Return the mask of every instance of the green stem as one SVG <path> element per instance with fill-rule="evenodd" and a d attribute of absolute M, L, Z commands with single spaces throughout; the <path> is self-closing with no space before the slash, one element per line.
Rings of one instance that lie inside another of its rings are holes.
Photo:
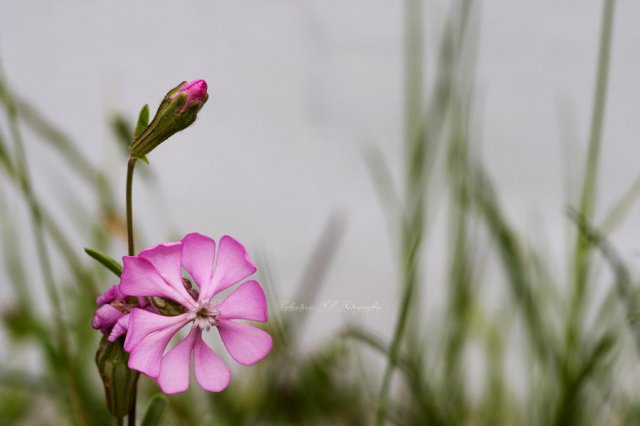
<path fill-rule="evenodd" d="M 133 171 L 136 165 L 136 158 L 130 157 L 127 166 L 127 186 L 126 193 L 127 201 L 126 199 L 127 211 L 127 243 L 129 256 L 135 256 L 136 252 L 133 236 Z M 136 379 L 136 383 L 133 384 L 133 403 L 127 417 L 127 424 L 130 426 L 135 426 L 136 422 L 136 404 L 138 389 L 137 377 Z"/>
<path fill-rule="evenodd" d="M 133 175 L 136 159 L 131 157 L 128 162 L 127 174 L 126 181 L 126 215 L 127 225 L 128 247 L 128 255 L 134 257 L 135 253 L 133 227 L 132 199 L 132 191 Z"/>
<path fill-rule="evenodd" d="M 383 380 L 376 408 L 376 425 L 382 425 L 386 416 L 387 408 L 387 397 L 391 383 L 392 374 L 397 364 L 399 351 L 409 315 L 409 313 L 415 290 L 417 279 L 417 274 L 415 267 L 406 268 L 404 280 L 405 284 L 405 289 L 401 303 L 399 316 L 394 330 L 393 339 L 388 354 L 387 364 L 384 373 Z"/>
<path fill-rule="evenodd" d="M 126 212 L 127 226 L 128 248 L 128 256 L 135 256 L 134 236 L 133 229 L 132 193 L 133 176 L 136 159 L 131 156 L 128 161 L 126 184 Z M 137 377 L 133 386 L 134 400 L 131 409 L 128 414 L 128 426 L 135 426 L 136 414 L 137 386 Z"/>
<path fill-rule="evenodd" d="M 134 384 L 133 389 L 134 394 L 132 407 L 128 414 L 128 426 L 135 426 L 136 422 L 136 416 L 137 394 L 137 381 L 139 377 L 138 375 L 135 380 L 136 383 Z"/>

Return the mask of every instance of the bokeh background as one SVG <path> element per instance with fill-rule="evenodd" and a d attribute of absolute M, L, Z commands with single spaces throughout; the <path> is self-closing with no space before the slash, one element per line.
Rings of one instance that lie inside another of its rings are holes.
<path fill-rule="evenodd" d="M 0 53 L 4 90 L 16 104 L 34 192 L 56 222 L 85 268 L 100 269 L 81 250 L 93 244 L 118 260 L 127 251 L 122 226 L 126 153 L 116 125 L 133 124 L 142 105 L 148 103 L 153 113 L 165 92 L 183 80 L 202 78 L 209 83 L 210 98 L 195 125 L 163 144 L 149 156 L 150 166 L 139 165 L 134 186 L 134 209 L 139 249 L 195 231 L 217 237 L 229 233 L 245 243 L 262 268 L 261 280 L 271 289 L 272 315 L 307 321 L 291 353 L 305 360 L 333 345 L 346 327 L 369 330 L 383 342 L 392 342 L 404 286 L 402 218 L 408 209 L 406 175 L 413 155 L 406 143 L 414 130 L 406 116 L 427 113 L 427 128 L 447 128 L 433 139 L 454 140 L 457 116 L 437 92 L 448 86 L 461 104 L 465 142 L 494 184 L 503 215 L 522 247 L 537 254 L 525 257 L 525 265 L 541 263 L 551 279 L 539 284 L 541 272 L 529 281 L 533 287 L 553 288 L 531 304 L 543 317 L 551 305 L 550 327 L 564 330 L 572 300 L 572 256 L 577 225 L 566 212 L 568 207 L 578 208 L 591 127 L 603 1 L 484 1 L 465 8 L 465 2 L 445 1 L 203 1 L 105 2 L 0 0 Z M 558 377 L 558 393 L 534 398 L 545 390 L 528 379 L 527 330 L 537 327 L 517 322 L 523 308 L 509 290 L 513 276 L 503 270 L 496 228 L 482 229 L 482 219 L 469 213 L 473 284 L 468 293 L 495 322 L 506 353 L 500 360 L 501 380 L 516 396 L 494 398 L 504 403 L 495 424 L 546 424 L 554 421 L 626 423 L 627 413 L 635 413 L 637 362 L 633 345 L 618 343 L 596 377 L 606 376 L 610 387 L 595 397 L 589 393 L 601 382 L 586 380 L 585 391 L 571 388 L 561 370 L 552 372 L 538 359 L 538 370 Z M 631 205 L 638 170 L 640 3 L 620 0 L 615 8 L 594 226 L 628 193 L 629 206 L 605 238 L 633 277 L 638 266 L 639 210 Z M 21 261 L 33 310 L 42 318 L 53 316 L 37 259 L 37 243 L 23 191 L 4 174 L 1 181 L 4 225 L 0 287 L 7 326 L 0 333 L 0 378 L 29 370 L 36 377 L 49 377 L 46 356 L 34 337 L 12 325 L 18 304 L 11 265 Z M 427 232 L 417 259 L 419 307 L 409 320 L 422 352 L 433 350 L 450 325 L 452 278 L 456 271 L 455 224 L 446 154 L 433 153 L 425 212 Z M 421 413 L 436 411 L 440 417 L 397 416 L 386 421 L 403 424 L 491 424 L 486 382 L 492 352 L 463 332 L 470 342 L 460 362 L 460 376 L 430 377 L 441 365 L 430 357 L 418 370 L 437 388 L 434 407 L 413 404 L 399 378 L 389 392 Z M 584 313 L 585 335 L 605 317 L 619 320 L 611 329 L 624 335 L 629 314 L 615 298 L 617 282 L 606 257 L 593 255 Z M 325 385 L 355 381 L 355 395 L 375 401 L 385 363 L 384 353 L 348 342 L 346 352 L 357 352 L 358 364 L 377 367 Z M 350 414 L 336 417 L 228 417 L 230 424 L 372 423 L 376 404 L 356 398 Z M 75 272 L 54 242 L 48 242 L 63 304 L 74 310 L 81 299 L 71 291 Z M 199 390 L 169 402 L 171 422 L 188 422 L 179 409 L 197 403 L 207 422 L 214 422 L 221 409 Z M 562 400 L 588 392 L 573 408 L 599 400 L 600 417 L 563 417 Z M 38 416 L 4 407 L 7 423 L 61 424 Z M 308 315 L 282 308 L 290 302 L 299 305 L 305 281 L 313 283 Z M 67 151 L 36 123 L 40 117 L 60 132 L 73 149 Z M 21 388 L 10 381 L 1 388 L 14 408 L 22 404 Z M 86 382 L 100 396 L 99 376 L 92 374 L 92 351 L 86 355 Z M 44 392 L 49 414 L 80 424 Z M 10 146 L 11 114 L 0 117 L 1 138 Z M 117 280 L 108 274 L 93 277 L 95 289 L 102 291 Z M 446 389 L 466 395 L 456 415 L 448 411 L 455 396 Z M 89 178 L 94 171 L 110 190 L 99 192 Z M 557 365 L 570 364 L 574 351 L 569 343 Z M 88 328 L 85 347 L 97 346 L 99 335 Z M 87 313 L 66 318 L 78 330 Z M 241 376 L 269 375 L 269 366 L 257 373 L 243 368 Z M 470 330 L 477 319 L 474 313 L 459 327 Z M 372 308 L 369 313 L 348 311 L 351 304 Z M 460 41 L 448 54 L 447 33 Z M 575 359 L 589 358 L 588 342 Z M 147 383 L 144 396 L 154 394 L 153 383 Z M 412 33 L 422 43 L 406 44 Z"/>

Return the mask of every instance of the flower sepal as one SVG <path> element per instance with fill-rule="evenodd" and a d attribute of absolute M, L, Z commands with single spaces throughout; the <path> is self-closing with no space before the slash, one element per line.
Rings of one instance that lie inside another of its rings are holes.
<path fill-rule="evenodd" d="M 159 297 L 148 297 L 147 299 L 151 304 L 161 315 L 168 316 L 174 316 L 182 314 L 186 312 L 186 309 L 180 304 L 170 300 Z"/>
<path fill-rule="evenodd" d="M 108 334 L 104 334 L 102 338 L 95 359 L 103 383 L 108 409 L 113 415 L 120 418 L 126 416 L 132 408 L 136 398 L 137 383 L 140 373 L 128 368 L 129 354 L 124 350 L 123 346 L 124 338 L 120 338 L 114 342 L 108 341 Z"/>
<path fill-rule="evenodd" d="M 183 82 L 168 92 L 161 103 L 151 123 L 141 132 L 137 129 L 136 135 L 130 147 L 130 154 L 132 158 L 140 159 L 148 163 L 145 156 L 163 142 L 176 133 L 186 128 L 195 122 L 199 111 L 208 99 L 207 86 L 205 80 L 197 80 L 189 83 Z"/>

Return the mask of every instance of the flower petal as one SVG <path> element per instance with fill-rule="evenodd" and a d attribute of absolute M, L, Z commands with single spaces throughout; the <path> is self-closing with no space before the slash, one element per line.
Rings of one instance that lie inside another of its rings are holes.
<path fill-rule="evenodd" d="M 197 233 L 192 233 L 185 236 L 182 240 L 182 265 L 189 273 L 199 287 L 201 292 L 210 285 L 215 257 L 215 240 Z"/>
<path fill-rule="evenodd" d="M 128 327 L 128 330 L 124 345 L 125 351 L 131 351 L 135 345 L 147 336 L 160 330 L 172 327 L 177 324 L 181 324 L 179 328 L 187 324 L 189 320 L 187 319 L 188 315 L 187 313 L 176 316 L 165 316 L 156 314 L 142 309 L 136 308 L 131 311 Z"/>
<path fill-rule="evenodd" d="M 106 291 L 97 297 L 96 304 L 99 306 L 110 303 L 115 300 L 120 296 L 122 296 L 119 290 L 117 285 L 114 285 Z"/>
<path fill-rule="evenodd" d="M 120 318 L 116 323 L 113 328 L 108 338 L 109 342 L 115 342 L 118 338 L 127 333 L 130 315 L 131 314 L 126 314 Z"/>
<path fill-rule="evenodd" d="M 221 320 L 217 327 L 226 349 L 234 360 L 243 365 L 252 365 L 264 358 L 270 352 L 272 345 L 272 339 L 270 335 L 262 330 L 252 326 L 227 320 Z"/>
<path fill-rule="evenodd" d="M 193 327 L 188 335 L 167 353 L 163 357 L 161 362 L 160 373 L 157 378 L 158 383 L 163 392 L 167 394 L 171 394 L 183 392 L 187 390 L 189 386 L 189 382 L 191 354 L 196 338 L 201 334 L 201 330 L 197 327 Z"/>
<path fill-rule="evenodd" d="M 127 296 L 156 296 L 171 299 L 181 304 L 186 307 L 190 307 L 194 305 L 194 301 L 184 287 L 180 278 L 180 282 L 167 282 L 160 274 L 149 260 L 141 257 L 125 256 L 123 259 L 123 270 L 120 282 L 120 291 Z"/>
<path fill-rule="evenodd" d="M 233 292 L 220 304 L 219 309 L 222 318 L 227 319 L 240 319 L 263 322 L 267 321 L 268 313 L 266 299 L 263 289 L 257 281 L 250 281 L 241 285 Z"/>
<path fill-rule="evenodd" d="M 200 293 L 199 301 L 208 301 L 216 294 L 222 291 L 230 286 L 239 282 L 256 272 L 256 267 L 248 255 L 241 243 L 229 236 L 225 235 L 220 239 L 217 259 L 210 285 L 206 286 Z"/>
<path fill-rule="evenodd" d="M 169 283 L 174 282 L 181 282 L 182 277 L 181 270 L 181 243 L 177 242 L 171 243 L 163 243 L 144 250 L 139 253 L 138 257 L 144 258 L 151 262 L 151 263 L 162 277 Z"/>
<path fill-rule="evenodd" d="M 193 351 L 194 355 L 194 367 L 196 378 L 199 384 L 205 389 L 212 392 L 219 392 L 225 389 L 228 385 L 230 381 L 230 371 L 223 362 L 210 348 L 202 338 L 200 333 L 196 339 Z"/>
<path fill-rule="evenodd" d="M 188 293 L 185 289 L 182 278 L 181 262 L 182 252 L 182 243 L 178 242 L 159 244 L 143 251 L 137 256 L 149 260 L 167 284 L 175 288 L 182 296 L 186 296 L 190 300 Z"/>
<path fill-rule="evenodd" d="M 179 321 L 173 325 L 150 334 L 139 341 L 132 347 L 128 364 L 129 368 L 139 371 L 151 377 L 157 377 L 160 373 L 160 368 L 163 354 L 169 342 L 175 333 L 179 331 L 185 324 Z M 133 326 L 133 317 L 129 322 L 130 332 Z"/>
<path fill-rule="evenodd" d="M 100 329 L 104 333 L 108 332 L 109 330 L 125 313 L 121 311 L 109 304 L 107 304 L 99 307 L 96 311 L 93 318 L 92 323 L 92 327 L 95 329 Z"/>

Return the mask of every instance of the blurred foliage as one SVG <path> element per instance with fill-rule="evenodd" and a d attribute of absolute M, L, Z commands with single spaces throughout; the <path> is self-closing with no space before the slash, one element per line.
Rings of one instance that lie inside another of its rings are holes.
<path fill-rule="evenodd" d="M 479 14 L 475 2 L 453 1 L 436 51 L 433 85 L 423 82 L 422 6 L 419 0 L 405 0 L 405 156 L 403 185 L 394 181 L 385 160 L 373 146 L 366 158 L 397 243 L 400 299 L 392 338 L 387 341 L 370 330 L 349 325 L 311 352 L 299 347 L 307 315 L 279 310 L 274 296 L 268 330 L 274 337 L 274 349 L 266 360 L 240 374 L 222 394 L 207 394 L 195 388 L 182 395 L 163 397 L 154 382 L 142 380 L 138 407 L 148 407 L 141 424 L 214 425 L 365 425 L 372 424 L 419 425 L 509 425 L 639 424 L 640 406 L 632 390 L 640 338 L 637 284 L 628 266 L 607 238 L 640 195 L 640 179 L 599 222 L 594 216 L 613 20 L 613 0 L 604 1 L 591 130 L 580 200 L 567 200 L 571 208 L 567 223 L 576 238 L 570 261 L 562 268 L 510 221 L 488 172 L 479 160 L 478 140 L 474 135 L 473 81 Z M 0 425 L 112 425 L 93 358 L 101 336 L 89 327 L 97 295 L 113 280 L 72 242 L 85 241 L 92 257 L 119 270 L 107 254 L 124 239 L 124 214 L 105 172 L 94 168 L 75 143 L 32 104 L 14 94 L 3 75 L 0 79 L 0 105 L 5 115 L 0 124 L 0 223 L 3 267 L 8 278 L 0 311 L 4 342 L 10 351 L 0 367 Z M 52 211 L 92 212 L 91 200 L 76 199 L 54 209 L 38 197 L 24 152 L 23 129 L 29 129 L 29 143 L 47 144 L 98 199 L 98 213 L 82 215 L 75 224 L 78 235 L 69 235 Z M 420 304 L 422 283 L 434 279 L 424 265 L 425 246 L 431 234 L 437 211 L 447 211 L 446 303 L 443 312 L 426 312 Z M 331 218 L 310 259 L 294 301 L 312 306 L 344 232 L 345 222 L 340 215 Z M 114 139 L 125 156 L 134 127 L 128 119 L 115 115 L 111 120 Z M 492 264 L 499 270 L 505 295 L 497 308 L 490 302 L 495 276 L 488 272 Z M 610 267 L 613 282 L 606 297 L 588 297 L 608 276 L 596 272 L 601 265 Z M 142 176 L 148 189 L 160 193 L 151 167 Z M 36 291 L 47 288 L 48 309 L 37 309 Z M 31 233 L 17 228 L 25 211 L 31 221 Z M 266 272 L 263 280 L 272 294 L 277 293 Z M 36 262 L 26 255 L 31 245 L 37 248 Z M 17 195 L 24 205 L 11 205 Z M 52 258 L 65 268 L 52 268 Z M 152 197 L 162 206 L 164 197 Z"/>

